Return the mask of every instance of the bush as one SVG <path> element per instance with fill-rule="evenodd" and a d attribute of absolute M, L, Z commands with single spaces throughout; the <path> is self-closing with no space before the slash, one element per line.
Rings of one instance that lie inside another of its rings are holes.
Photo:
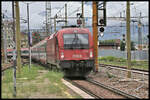
<path fill-rule="evenodd" d="M 108 56 L 106 59 L 109 61 L 115 61 L 116 59 L 116 58 L 112 56 Z"/>
<path fill-rule="evenodd" d="M 106 57 L 99 57 L 99 60 L 106 61 L 117 61 L 118 58 L 112 56 L 108 56 Z"/>
<path fill-rule="evenodd" d="M 105 57 L 99 57 L 99 60 L 106 61 L 107 61 L 107 58 Z"/>
<path fill-rule="evenodd" d="M 126 59 L 120 58 L 119 57 L 117 61 L 122 62 L 126 62 Z"/>

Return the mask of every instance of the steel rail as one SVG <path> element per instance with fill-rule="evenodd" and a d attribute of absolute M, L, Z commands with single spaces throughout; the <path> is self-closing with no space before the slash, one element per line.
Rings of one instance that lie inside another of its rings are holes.
<path fill-rule="evenodd" d="M 14 67 L 13 64 L 13 62 L 11 65 L 6 67 L 2 67 L 1 73 L 2 72 L 6 71 L 6 70 Z M 27 62 L 22 62 L 22 65 L 29 63 Z"/>
<path fill-rule="evenodd" d="M 14 67 L 13 64 L 12 66 L 4 67 L 3 66 L 1 72 L 7 71 L 6 70 Z"/>
<path fill-rule="evenodd" d="M 122 90 L 115 89 L 117 88 L 110 87 L 106 85 L 103 84 L 91 79 L 87 78 L 86 81 L 87 81 L 98 86 L 102 87 L 111 91 L 118 94 L 123 96 L 127 98 L 137 99 L 141 99 L 139 97 L 131 95 L 121 91 Z"/>
<path fill-rule="evenodd" d="M 65 78 L 63 79 L 69 82 L 75 86 L 79 88 L 83 91 L 92 96 L 93 97 L 97 98 L 95 99 L 101 98 L 99 99 L 104 99 L 104 98 L 95 94 L 87 89 L 80 85 L 75 82 L 74 82 L 71 80 L 67 78 Z"/>
<path fill-rule="evenodd" d="M 133 68 L 130 69 L 132 70 L 129 70 L 124 66 L 111 65 L 107 64 L 99 64 L 101 68 L 102 67 L 108 66 L 106 67 L 112 66 L 109 68 L 120 69 L 128 71 L 131 71 L 137 73 L 145 74 L 148 75 L 149 73 L 148 72 L 150 71 L 146 70 L 139 69 Z"/>

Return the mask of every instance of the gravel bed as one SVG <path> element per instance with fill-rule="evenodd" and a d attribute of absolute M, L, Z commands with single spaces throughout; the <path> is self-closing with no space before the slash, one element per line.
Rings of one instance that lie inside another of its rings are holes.
<path fill-rule="evenodd" d="M 112 92 L 108 90 L 98 86 L 94 85 L 91 83 L 87 82 L 83 80 L 75 80 L 73 81 L 87 89 L 88 90 L 89 90 L 93 93 L 101 97 L 107 99 L 105 98 L 111 99 L 112 98 L 123 99 L 124 97 L 115 93 Z"/>
<path fill-rule="evenodd" d="M 145 98 L 148 99 L 149 97 L 149 82 L 148 84 L 149 80 L 148 75 L 144 75 L 144 79 L 140 74 L 134 73 L 131 74 L 132 78 L 133 79 L 130 79 L 126 78 L 127 74 L 126 70 L 121 72 L 117 70 L 112 69 L 114 70 L 107 69 L 102 67 L 99 67 L 100 71 L 99 72 L 95 74 L 96 73 L 92 73 L 88 76 L 91 78 L 96 81 L 100 82 L 106 85 L 113 87 L 129 94 L 134 95 L 141 98 Z M 142 80 L 143 79 L 145 80 Z"/>

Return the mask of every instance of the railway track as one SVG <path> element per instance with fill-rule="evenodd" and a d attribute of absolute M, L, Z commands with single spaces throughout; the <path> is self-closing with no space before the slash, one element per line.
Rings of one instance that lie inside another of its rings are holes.
<path fill-rule="evenodd" d="M 139 97 L 128 94 L 122 91 L 112 87 L 106 85 L 96 81 L 88 78 L 88 79 L 85 80 L 100 87 L 102 87 L 108 90 L 112 91 L 112 92 L 122 96 L 126 98 L 137 99 L 141 99 Z"/>
<path fill-rule="evenodd" d="M 8 63 L 10 64 L 2 64 L 2 68 L 1 72 L 2 72 L 13 67 L 13 62 Z"/>
<path fill-rule="evenodd" d="M 10 63 L 2 65 L 2 69 L 1 72 L 7 71 L 6 70 L 14 67 L 14 64 L 12 60 Z M 26 58 L 25 61 L 23 58 L 22 63 L 23 65 L 29 63 Z"/>
<path fill-rule="evenodd" d="M 131 95 L 117 89 L 113 88 L 109 86 L 107 86 L 103 84 L 93 80 L 89 78 L 88 78 L 84 80 L 74 80 L 66 79 L 66 78 L 64 79 L 70 82 L 74 85 L 78 87 L 90 95 L 96 98 L 102 98 L 100 99 L 111 98 L 126 98 L 139 99 L 139 97 Z"/>
<path fill-rule="evenodd" d="M 123 66 L 112 65 L 108 64 L 99 64 L 100 67 L 109 67 L 114 68 L 127 69 L 127 67 Z M 146 73 L 150 72 L 147 70 L 137 69 L 135 68 L 131 68 L 131 70 L 136 72 L 137 71 Z"/>
<path fill-rule="evenodd" d="M 80 85 L 73 81 L 67 78 L 64 78 L 64 80 L 65 80 L 76 86 L 88 94 L 95 98 L 101 98 L 102 100 L 102 97 L 93 93 L 92 91 L 88 90 L 84 87 L 81 85 Z"/>

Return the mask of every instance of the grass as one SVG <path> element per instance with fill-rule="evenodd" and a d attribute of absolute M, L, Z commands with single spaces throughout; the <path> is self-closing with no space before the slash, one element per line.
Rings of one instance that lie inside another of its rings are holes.
<path fill-rule="evenodd" d="M 106 57 L 99 57 L 98 60 L 99 58 L 99 63 L 106 64 L 116 65 L 121 66 L 127 66 L 127 60 L 122 58 L 117 58 L 112 56 L 108 56 Z M 131 62 L 131 66 L 132 68 L 136 68 L 146 70 L 150 69 L 149 68 L 148 61 L 140 61 L 132 60 Z"/>
<path fill-rule="evenodd" d="M 45 97 L 45 96 L 49 98 L 53 98 L 57 97 L 64 98 L 81 98 L 79 95 L 75 94 L 76 95 L 71 95 L 69 96 L 64 93 L 67 92 L 67 87 L 62 83 L 61 79 L 63 78 L 63 74 L 62 72 L 58 72 L 51 70 L 52 71 L 47 70 L 41 66 L 32 64 L 32 65 L 29 71 L 28 65 L 23 66 L 21 69 L 21 73 L 19 74 L 17 70 L 17 75 L 16 84 L 17 94 L 16 98 L 25 98 L 40 97 Z M 13 97 L 13 69 L 9 69 L 5 71 L 2 81 L 2 98 L 14 98 L 16 97 Z"/>

